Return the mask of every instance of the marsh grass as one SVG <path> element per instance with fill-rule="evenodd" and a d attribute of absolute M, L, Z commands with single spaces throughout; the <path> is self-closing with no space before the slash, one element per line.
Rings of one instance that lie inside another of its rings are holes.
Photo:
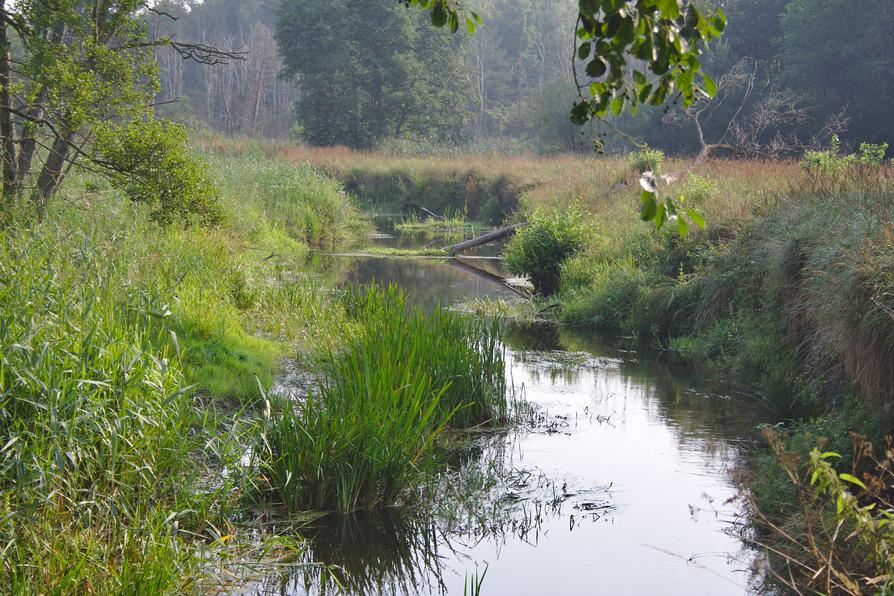
<path fill-rule="evenodd" d="M 391 505 L 419 480 L 419 475 L 429 461 L 434 440 L 447 426 L 466 427 L 494 422 L 505 414 L 506 396 L 503 355 L 497 323 L 482 323 L 439 308 L 429 314 L 407 304 L 405 295 L 395 288 L 372 287 L 348 292 L 344 298 L 347 317 L 359 323 L 358 334 L 325 361 L 326 380 L 295 407 L 286 407 L 282 417 L 271 421 L 261 449 L 260 469 L 276 498 L 293 511 L 311 509 L 344 512 L 375 509 Z"/>
<path fill-rule="evenodd" d="M 226 184 L 239 179 L 241 186 L 223 186 L 224 223 L 215 229 L 161 227 L 103 183 L 76 169 L 43 222 L 35 222 L 25 210 L 5 212 L 0 243 L 0 586 L 15 593 L 180 593 L 194 590 L 209 564 L 202 552 L 238 541 L 227 533 L 244 487 L 245 476 L 221 470 L 237 470 L 250 434 L 256 433 L 258 403 L 290 341 L 310 335 L 309 328 L 333 329 L 332 312 L 316 291 L 286 276 L 312 245 L 341 241 L 367 225 L 334 183 L 306 169 L 276 167 L 257 157 L 214 163 L 211 174 Z M 270 203 L 264 188 L 278 183 L 264 176 L 285 176 L 278 202 Z M 304 215 L 276 216 L 287 210 Z"/>
<path fill-rule="evenodd" d="M 461 240 L 482 232 L 487 228 L 479 223 L 461 217 L 445 218 L 437 218 L 429 217 L 425 219 L 420 219 L 414 214 L 395 225 L 396 230 L 405 234 L 420 234 L 445 240 Z"/>

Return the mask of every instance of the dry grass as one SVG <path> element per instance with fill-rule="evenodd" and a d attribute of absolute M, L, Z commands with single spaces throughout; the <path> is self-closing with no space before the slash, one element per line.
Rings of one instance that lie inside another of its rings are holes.
<path fill-rule="evenodd" d="M 480 155 L 397 156 L 373 152 L 354 151 L 345 147 L 319 148 L 274 142 L 214 137 L 202 139 L 200 144 L 215 153 L 233 155 L 256 151 L 296 164 L 310 164 L 341 180 L 353 172 L 384 175 L 401 172 L 414 179 L 466 176 L 471 185 L 473 176 L 483 179 L 509 178 L 522 193 L 524 208 L 557 207 L 576 201 L 584 209 L 602 217 L 625 218 L 636 212 L 639 193 L 638 175 L 630 169 L 625 156 L 601 156 L 593 154 L 566 154 L 551 156 L 486 154 Z M 806 183 L 805 174 L 795 161 L 719 161 L 697 166 L 692 159 L 671 159 L 664 163 L 662 171 L 677 179 L 663 191 L 678 194 L 686 182 L 689 173 L 709 179 L 717 190 L 716 196 L 701 207 L 707 216 L 715 220 L 726 220 L 745 217 L 771 203 L 792 187 Z"/>

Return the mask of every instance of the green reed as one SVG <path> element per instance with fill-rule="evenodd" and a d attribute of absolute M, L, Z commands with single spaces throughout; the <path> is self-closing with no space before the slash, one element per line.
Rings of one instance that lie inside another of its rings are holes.
<path fill-rule="evenodd" d="M 395 288 L 372 287 L 347 293 L 345 300 L 347 317 L 359 323 L 359 329 L 340 351 L 330 354 L 325 363 L 326 379 L 319 389 L 271 423 L 265 438 L 261 469 L 275 495 L 291 510 L 314 509 L 344 512 L 389 506 L 418 479 L 420 468 L 427 463 L 436 437 L 446 426 L 467 427 L 501 420 L 506 411 L 504 366 L 498 323 L 485 323 L 440 309 L 430 313 L 408 306 L 405 294 Z"/>

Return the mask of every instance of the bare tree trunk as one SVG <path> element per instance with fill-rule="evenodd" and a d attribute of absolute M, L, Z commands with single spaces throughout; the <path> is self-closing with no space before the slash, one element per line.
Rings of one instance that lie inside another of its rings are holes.
<path fill-rule="evenodd" d="M 38 179 L 37 187 L 32 194 L 32 199 L 37 206 L 42 216 L 51 197 L 58 189 L 64 177 L 64 169 L 70 151 L 70 147 L 75 135 L 75 131 L 67 131 L 54 141 Z"/>
<path fill-rule="evenodd" d="M 7 36 L 8 26 L 4 21 L 0 26 L 0 138 L 2 138 L 2 177 L 2 195 L 4 199 L 8 199 L 14 195 L 17 189 L 16 176 L 16 155 L 14 137 L 14 126 L 12 116 L 12 101 L 10 89 L 11 82 L 11 55 L 10 44 Z"/>
<path fill-rule="evenodd" d="M 257 127 L 259 112 L 261 104 L 261 94 L 262 88 L 261 84 L 263 70 L 259 67 L 257 73 L 254 95 L 254 104 L 253 108 L 251 132 L 254 137 L 257 133 Z"/>

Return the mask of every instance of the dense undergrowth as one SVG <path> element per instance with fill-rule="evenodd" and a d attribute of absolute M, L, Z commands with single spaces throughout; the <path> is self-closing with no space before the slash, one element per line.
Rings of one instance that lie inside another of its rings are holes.
<path fill-rule="evenodd" d="M 313 169 L 255 155 L 207 156 L 213 181 L 221 189 L 219 226 L 159 225 L 148 207 L 138 205 L 84 173 L 69 177 L 68 188 L 40 221 L 22 207 L 8 211 L 0 235 L 0 581 L 14 593 L 174 593 L 210 589 L 252 551 L 269 558 L 271 549 L 257 544 L 270 536 L 245 523 L 247 508 L 274 497 L 291 511 L 307 509 L 346 511 L 392 505 L 421 477 L 438 434 L 446 427 L 470 427 L 502 420 L 506 412 L 504 366 L 498 326 L 446 311 L 427 314 L 407 306 L 405 295 L 394 289 L 333 294 L 326 270 L 309 270 L 310 250 L 349 246 L 372 230 L 337 182 Z M 274 373 L 288 354 L 321 380 L 319 388 L 297 403 L 270 392 Z M 246 466 L 245 453 L 253 448 L 257 456 Z"/>
<path fill-rule="evenodd" d="M 39 223 L 24 208 L 7 211 L 0 239 L 0 554 L 0 582 L 13 593 L 119 593 L 176 592 L 194 589 L 200 568 L 208 564 L 198 547 L 222 547 L 246 480 L 241 474 L 220 475 L 226 465 L 237 469 L 248 436 L 258 431 L 251 413 L 280 360 L 297 338 L 311 337 L 322 348 L 335 333 L 324 303 L 306 281 L 294 275 L 308 247 L 349 239 L 367 226 L 335 183 L 306 168 L 285 167 L 262 160 L 245 158 L 214 161 L 212 170 L 224 193 L 221 202 L 223 223 L 215 228 L 158 227 L 147 212 L 87 176 L 70 177 L 67 189 Z"/>
<path fill-rule="evenodd" d="M 670 358 L 710 368 L 715 375 L 752 392 L 767 405 L 766 422 L 777 424 L 771 449 L 754 454 L 749 478 L 750 506 L 760 543 L 767 548 L 777 580 L 793 589 L 832 587 L 831 592 L 870 593 L 893 586 L 890 552 L 879 559 L 878 553 L 893 546 L 888 533 L 875 531 L 873 524 L 887 524 L 887 518 L 854 508 L 849 518 L 841 511 L 841 499 L 854 492 L 865 493 L 834 474 L 859 474 L 851 465 L 853 431 L 880 447 L 891 430 L 894 399 L 894 195 L 888 166 L 854 164 L 830 174 L 808 171 L 798 184 L 754 202 L 747 217 L 709 219 L 711 227 L 682 238 L 672 231 L 632 230 L 621 243 L 596 212 L 592 223 L 603 236 L 564 264 L 559 297 L 562 321 L 569 325 L 643 337 L 664 347 Z M 699 200 L 707 208 L 727 197 L 724 180 L 715 180 Z M 867 484 L 888 482 L 887 472 L 861 468 Z M 837 578 L 818 559 L 822 553 L 835 560 Z M 822 487 L 812 472 L 834 471 Z M 841 454 L 841 458 L 819 458 L 813 449 Z M 865 564 L 871 549 L 875 563 Z"/>

